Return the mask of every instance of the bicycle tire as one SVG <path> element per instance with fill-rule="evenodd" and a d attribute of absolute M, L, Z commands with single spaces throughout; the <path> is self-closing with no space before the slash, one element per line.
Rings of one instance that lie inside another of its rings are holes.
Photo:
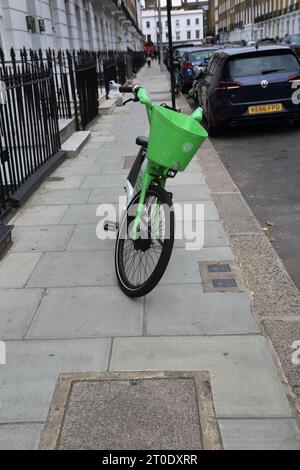
<path fill-rule="evenodd" d="M 146 194 L 146 201 L 148 197 L 154 197 L 158 200 L 160 204 L 165 205 L 169 208 L 168 213 L 167 228 L 169 237 L 165 238 L 163 244 L 160 256 L 152 273 L 146 281 L 140 285 L 133 285 L 129 279 L 124 266 L 125 239 L 120 236 L 124 233 L 125 223 L 126 225 L 126 234 L 128 229 L 128 226 L 133 217 L 127 216 L 131 206 L 138 203 L 140 196 L 140 192 L 135 196 L 129 205 L 121 222 L 116 242 L 115 257 L 115 265 L 116 273 L 120 287 L 125 294 L 130 297 L 143 297 L 152 291 L 157 285 L 159 283 L 165 272 L 169 263 L 173 248 L 174 242 L 174 227 L 175 221 L 173 203 L 169 194 L 162 188 L 155 185 L 151 185 Z"/>

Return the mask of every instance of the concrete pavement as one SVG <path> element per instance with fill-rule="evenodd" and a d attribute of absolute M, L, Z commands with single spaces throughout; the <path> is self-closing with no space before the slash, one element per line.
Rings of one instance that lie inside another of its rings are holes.
<path fill-rule="evenodd" d="M 214 404 L 220 427 L 224 448 L 263 448 L 300 449 L 300 436 L 292 416 L 289 404 L 264 337 L 254 316 L 247 292 L 204 292 L 198 261 L 231 262 L 235 259 L 226 231 L 207 184 L 205 171 L 200 167 L 201 157 L 214 151 L 208 140 L 185 174 L 180 175 L 169 185 L 176 202 L 190 201 L 205 204 L 205 239 L 203 250 L 186 251 L 180 240 L 176 242 L 169 268 L 159 287 L 144 299 L 133 300 L 125 297 L 119 289 L 114 272 L 114 240 L 99 241 L 96 236 L 96 209 L 100 203 L 117 203 L 129 170 L 124 169 L 125 157 L 133 157 L 137 152 L 135 136 L 148 134 L 148 127 L 145 109 L 140 104 L 131 104 L 124 108 L 117 108 L 113 115 L 101 117 L 93 127 L 91 139 L 76 159 L 66 161 L 40 188 L 11 221 L 16 225 L 12 234 L 14 245 L 0 263 L 0 296 L 1 314 L 0 339 L 7 343 L 7 366 L 0 366 L 0 448 L 35 448 L 48 411 L 57 378 L 60 373 L 91 371 L 207 370 L 211 373 Z M 154 62 L 152 68 L 142 70 L 137 79 L 149 90 L 155 102 L 170 102 L 168 74 L 160 72 Z"/>

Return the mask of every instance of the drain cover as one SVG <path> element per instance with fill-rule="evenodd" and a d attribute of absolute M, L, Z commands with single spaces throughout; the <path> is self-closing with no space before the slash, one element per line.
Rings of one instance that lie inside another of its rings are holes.
<path fill-rule="evenodd" d="M 224 272 L 231 272 L 231 270 L 229 264 L 209 264 L 208 266 L 208 270 L 210 273 L 217 272 L 219 273 Z"/>
<path fill-rule="evenodd" d="M 149 450 L 153 449 L 170 450 L 197 450 L 222 448 L 217 422 L 215 416 L 208 373 L 169 372 L 170 373 L 108 373 L 92 375 L 80 374 L 72 374 L 60 377 L 54 396 L 46 424 L 41 434 L 40 449 L 83 450 L 89 449 L 100 450 Z"/>
<path fill-rule="evenodd" d="M 199 266 L 202 282 L 204 292 L 244 292 L 246 288 L 241 270 L 235 261 L 213 261 L 209 262 L 199 262 Z"/>
<path fill-rule="evenodd" d="M 234 278 L 225 278 L 223 279 L 212 279 L 212 283 L 215 288 L 237 288 L 237 284 Z"/>

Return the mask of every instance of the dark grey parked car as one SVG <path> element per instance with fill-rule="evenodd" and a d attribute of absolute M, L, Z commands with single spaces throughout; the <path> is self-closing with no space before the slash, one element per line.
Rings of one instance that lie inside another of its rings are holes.
<path fill-rule="evenodd" d="M 265 46 L 258 49 L 249 47 L 238 49 L 226 49 L 216 52 L 211 60 L 208 68 L 200 79 L 198 87 L 199 104 L 203 109 L 210 135 L 215 134 L 227 125 L 231 125 L 257 123 L 262 121 L 292 119 L 298 127 L 300 123 L 300 105 L 293 101 L 293 83 L 300 81 L 300 62 L 293 50 L 285 46 Z"/>

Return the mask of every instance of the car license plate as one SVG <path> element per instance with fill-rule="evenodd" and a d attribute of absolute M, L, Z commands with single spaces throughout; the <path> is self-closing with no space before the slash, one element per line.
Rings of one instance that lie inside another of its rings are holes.
<path fill-rule="evenodd" d="M 248 113 L 251 114 L 271 113 L 275 112 L 279 112 L 283 110 L 283 106 L 282 103 L 274 103 L 272 104 L 261 105 L 253 106 L 249 106 L 248 109 Z"/>

